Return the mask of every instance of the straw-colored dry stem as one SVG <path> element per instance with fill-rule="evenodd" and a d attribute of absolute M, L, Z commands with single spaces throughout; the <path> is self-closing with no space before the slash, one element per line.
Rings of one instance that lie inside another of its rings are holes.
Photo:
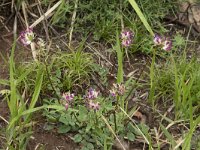
<path fill-rule="evenodd" d="M 52 12 L 60 5 L 62 1 L 61 0 L 58 2 L 51 8 L 42 16 L 35 21 L 30 27 L 32 28 L 36 26 L 38 24 L 43 20 L 46 18 L 46 19 L 50 17 L 51 15 L 52 17 Z"/>
<path fill-rule="evenodd" d="M 35 47 L 35 43 L 33 41 L 31 44 L 31 48 L 32 54 L 34 61 L 38 61 L 37 58 L 37 52 Z"/>
<path fill-rule="evenodd" d="M 77 11 L 78 4 L 78 0 L 76 0 L 75 3 L 74 11 L 72 17 L 71 25 L 69 37 L 69 47 L 71 47 L 71 44 L 73 32 L 75 20 Z"/>

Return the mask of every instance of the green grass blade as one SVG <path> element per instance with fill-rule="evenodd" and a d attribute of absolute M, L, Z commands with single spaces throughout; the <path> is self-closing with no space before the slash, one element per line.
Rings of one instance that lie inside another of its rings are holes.
<path fill-rule="evenodd" d="M 4 85 L 8 86 L 9 85 L 9 81 L 4 79 L 0 79 L 0 85 Z"/>
<path fill-rule="evenodd" d="M 31 102 L 29 106 L 29 109 L 33 109 L 34 108 L 39 96 L 41 90 L 43 79 L 43 68 L 42 67 L 44 66 L 40 66 L 38 72 L 37 71 L 37 76 L 35 84 L 35 89 L 32 97 Z M 26 120 L 27 118 L 26 122 L 28 122 L 30 118 L 30 114 L 31 115 L 30 113 L 28 116 L 27 114 Z"/>
<path fill-rule="evenodd" d="M 11 115 L 11 119 L 15 117 L 17 114 L 17 97 L 16 84 L 16 80 L 14 78 L 14 71 L 15 67 L 14 58 L 14 53 L 16 46 L 16 42 L 14 42 L 12 47 L 11 54 L 9 62 L 10 62 L 9 66 L 10 72 L 10 92 L 11 90 L 10 100 L 8 100 L 8 104 Z"/>
<path fill-rule="evenodd" d="M 160 125 L 161 129 L 167 138 L 170 142 L 173 148 L 176 146 L 176 142 L 173 137 L 161 123 Z"/>
<path fill-rule="evenodd" d="M 58 111 L 64 110 L 66 109 L 62 106 L 58 105 L 47 105 L 49 106 L 45 105 L 43 106 L 42 106 L 26 110 L 27 111 L 23 111 L 20 115 L 19 113 L 15 118 L 13 118 L 9 124 L 8 128 L 6 129 L 8 130 L 12 128 L 12 127 L 15 123 L 16 122 L 23 116 L 28 115 L 26 116 L 31 116 L 29 115 L 37 111 L 48 108 L 54 109 Z"/>
<path fill-rule="evenodd" d="M 200 122 L 200 116 L 191 124 L 190 122 L 190 129 L 185 138 L 184 142 L 182 146 L 182 150 L 187 150 L 191 149 L 191 142 L 193 134 L 196 128 Z"/>
<path fill-rule="evenodd" d="M 154 36 L 154 33 L 151 27 L 148 23 L 145 17 L 141 11 L 139 7 L 135 1 L 136 0 L 129 0 L 130 3 L 136 12 L 142 22 L 143 23 L 145 27 L 152 36 Z"/>
<path fill-rule="evenodd" d="M 115 49 L 116 48 L 118 62 L 118 66 L 117 79 L 117 83 L 122 83 L 123 81 L 123 54 L 120 44 L 119 35 L 117 31 L 116 40 L 117 42 L 116 45 Z"/>
<path fill-rule="evenodd" d="M 150 81 L 151 85 L 150 83 L 150 88 L 149 101 L 152 105 L 154 107 L 155 102 L 154 98 L 155 94 L 155 79 L 154 81 L 155 74 L 154 70 L 156 69 L 154 69 L 155 63 L 155 52 L 156 54 L 155 49 L 153 49 L 153 55 L 150 71 L 150 77 L 151 83 Z"/>
<path fill-rule="evenodd" d="M 21 74 L 19 78 L 17 80 L 17 85 L 19 83 L 26 77 L 34 70 L 34 68 L 30 68 L 32 67 L 28 68 L 25 72 Z"/>

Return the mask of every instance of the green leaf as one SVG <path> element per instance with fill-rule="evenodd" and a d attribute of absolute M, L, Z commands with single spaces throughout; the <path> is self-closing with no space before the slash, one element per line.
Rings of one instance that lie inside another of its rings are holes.
<path fill-rule="evenodd" d="M 76 134 L 73 139 L 74 141 L 74 142 L 78 143 L 82 141 L 82 136 L 80 134 Z"/>
<path fill-rule="evenodd" d="M 43 70 L 43 66 L 40 66 L 38 71 L 37 72 L 37 76 L 35 84 L 35 89 L 33 94 L 32 97 L 29 107 L 29 109 L 33 109 L 34 108 L 37 101 L 39 97 L 40 92 L 42 87 L 43 77 L 44 73 Z M 29 115 L 28 113 L 25 119 L 25 122 L 29 122 L 31 118 L 31 115 L 33 114 L 29 113 Z"/>
<path fill-rule="evenodd" d="M 44 105 L 42 106 L 30 109 L 27 110 L 22 112 L 22 113 L 17 115 L 16 117 L 11 120 L 7 128 L 7 130 L 11 130 L 10 129 L 14 124 L 14 122 L 15 124 L 17 120 L 18 121 L 20 117 L 25 115 L 30 114 L 34 112 L 38 111 L 42 109 L 49 108 L 54 109 L 58 111 L 64 110 L 66 109 L 62 106 L 56 105 Z"/>
<path fill-rule="evenodd" d="M 185 41 L 183 37 L 179 34 L 175 36 L 174 40 L 175 40 L 174 44 L 177 46 L 183 46 L 185 43 Z"/>
<path fill-rule="evenodd" d="M 9 85 L 9 81 L 4 79 L 0 79 L 0 86 L 1 84 L 4 85 L 8 86 Z"/>
<path fill-rule="evenodd" d="M 59 122 L 64 123 L 62 124 L 68 125 L 71 120 L 71 118 L 69 114 L 65 114 L 67 115 L 63 115 L 59 118 Z"/>
<path fill-rule="evenodd" d="M 94 148 L 94 147 L 92 143 L 87 143 L 87 148 L 91 150 L 95 149 Z"/>
<path fill-rule="evenodd" d="M 93 124 L 89 123 L 86 128 L 85 132 L 88 133 L 92 127 L 92 125 Z"/>
<path fill-rule="evenodd" d="M 115 49 L 116 47 L 117 57 L 118 63 L 117 78 L 117 83 L 122 83 L 123 81 L 123 73 L 124 75 L 123 68 L 123 54 L 120 44 L 119 35 L 117 31 L 116 39 L 117 43 Z"/>
<path fill-rule="evenodd" d="M 59 127 L 57 132 L 60 133 L 66 133 L 70 131 L 71 129 L 71 127 L 69 126 L 63 125 Z"/>
<path fill-rule="evenodd" d="M 44 130 L 49 131 L 53 129 L 54 127 L 54 126 L 46 123 L 43 128 Z"/>
<path fill-rule="evenodd" d="M 127 126 L 128 132 L 133 132 L 134 134 L 135 129 L 131 126 L 133 126 L 131 122 L 129 122 Z"/>
<path fill-rule="evenodd" d="M 148 23 L 145 17 L 141 11 L 139 7 L 135 1 L 136 0 L 129 0 L 130 3 L 136 12 L 142 22 L 147 30 L 148 30 L 151 35 L 154 36 L 154 34 L 151 27 Z"/>
<path fill-rule="evenodd" d="M 87 120 L 88 116 L 88 111 L 85 107 L 81 106 L 79 106 L 79 113 L 78 120 L 81 122 L 83 122 Z"/>
<path fill-rule="evenodd" d="M 133 141 L 135 140 L 135 135 L 132 133 L 130 131 L 127 135 L 128 140 Z"/>
<path fill-rule="evenodd" d="M 86 147 L 82 147 L 81 150 L 90 150 Z"/>
<path fill-rule="evenodd" d="M 161 123 L 160 125 L 161 129 L 169 141 L 173 148 L 174 147 L 176 146 L 176 142 L 173 137 Z"/>

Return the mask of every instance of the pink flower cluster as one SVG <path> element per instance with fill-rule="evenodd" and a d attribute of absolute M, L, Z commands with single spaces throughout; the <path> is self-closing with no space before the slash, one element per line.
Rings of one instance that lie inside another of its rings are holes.
<path fill-rule="evenodd" d="M 91 99 L 96 99 L 98 96 L 99 92 L 92 88 L 90 88 L 87 92 L 85 96 L 87 98 L 85 99 L 93 100 Z"/>
<path fill-rule="evenodd" d="M 122 84 L 113 84 L 113 87 L 110 91 L 111 96 L 113 97 L 120 96 L 124 95 L 125 91 L 125 86 Z"/>
<path fill-rule="evenodd" d="M 69 92 L 65 93 L 63 93 L 62 97 L 65 103 L 65 105 L 66 111 L 68 109 L 70 104 L 71 104 L 74 99 L 74 94 L 72 94 Z"/>
<path fill-rule="evenodd" d="M 95 102 L 97 103 L 90 101 L 89 101 L 88 105 L 89 109 L 92 109 L 96 111 L 100 109 L 100 107 L 99 102 Z"/>
<path fill-rule="evenodd" d="M 86 102 L 86 105 L 88 108 L 93 110 L 96 111 L 100 109 L 100 105 L 98 101 L 97 103 L 95 99 L 98 97 L 99 93 L 99 92 L 92 88 L 91 88 L 86 92 L 86 96 L 85 94 L 84 98 Z M 63 93 L 62 97 L 65 107 L 66 111 L 72 103 L 74 99 L 74 94 L 72 94 L 69 92 L 65 93 Z"/>
<path fill-rule="evenodd" d="M 95 111 L 99 110 L 100 108 L 99 102 L 95 102 L 94 100 L 98 97 L 99 92 L 92 88 L 90 88 L 87 92 L 85 96 L 86 101 L 86 105 L 87 105 L 89 109 L 93 109 Z"/>
<path fill-rule="evenodd" d="M 34 38 L 34 36 L 33 29 L 31 28 L 29 28 L 24 31 L 20 33 L 20 37 L 19 37 L 21 41 L 24 46 L 29 45 L 33 42 Z"/>
<path fill-rule="evenodd" d="M 133 40 L 134 34 L 130 29 L 125 29 L 121 32 L 121 36 L 122 44 L 124 47 L 128 47 L 132 44 Z"/>
<path fill-rule="evenodd" d="M 170 51 L 172 47 L 172 40 L 170 38 L 159 36 L 161 35 L 156 34 L 154 37 L 154 41 L 153 39 L 155 45 L 160 46 L 162 46 L 162 49 L 166 51 Z"/>

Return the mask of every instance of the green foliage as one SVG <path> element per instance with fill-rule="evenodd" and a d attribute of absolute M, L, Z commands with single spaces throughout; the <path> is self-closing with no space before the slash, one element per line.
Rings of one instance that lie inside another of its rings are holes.
<path fill-rule="evenodd" d="M 56 128 L 58 133 L 62 133 L 64 134 L 69 132 L 76 133 L 72 139 L 77 143 L 81 143 L 83 145 L 82 149 L 94 149 L 106 147 L 112 147 L 116 135 L 122 138 L 125 138 L 131 141 L 135 141 L 135 134 L 139 132 L 140 135 L 142 130 L 138 131 L 139 128 L 132 128 L 132 123 L 128 121 L 128 117 L 122 112 L 117 108 L 125 105 L 122 105 L 123 99 L 127 96 L 125 95 L 116 97 L 120 102 L 114 102 L 115 100 L 114 98 L 108 95 L 106 97 L 100 96 L 94 100 L 100 102 L 100 109 L 96 111 L 91 109 L 87 107 L 87 100 L 84 96 L 76 95 L 72 103 L 69 108 L 65 111 L 58 111 L 47 109 L 43 114 L 47 119 L 49 123 L 45 126 L 47 130 L 54 128 Z M 45 101 L 47 105 L 54 105 L 59 104 L 59 101 L 54 99 L 47 99 Z M 125 87 L 128 87 L 131 82 L 129 80 Z M 115 135 L 112 134 L 111 127 L 115 131 Z M 107 122 L 101 117 L 105 115 Z M 135 107 L 134 107 L 131 112 L 135 112 Z M 127 92 L 129 89 L 127 88 Z M 125 125 L 128 124 L 128 126 Z M 108 126 L 109 123 L 109 128 Z"/>
<path fill-rule="evenodd" d="M 152 36 L 154 36 L 154 35 L 153 31 L 151 27 L 148 23 L 145 17 L 141 11 L 138 5 L 135 1 L 136 0 L 129 0 L 130 3 L 134 9 L 141 20 L 145 27 Z"/>
<path fill-rule="evenodd" d="M 186 110 L 188 110 L 190 105 L 190 101 L 192 101 L 192 105 L 196 105 L 198 107 L 194 107 L 193 112 L 194 112 L 199 108 L 198 104 L 197 99 L 199 99 L 199 92 L 200 88 L 199 84 L 198 84 L 200 80 L 199 71 L 199 65 L 198 61 L 194 58 L 192 60 L 188 60 L 183 56 L 178 57 L 174 58 L 176 56 L 172 56 L 170 60 L 162 66 L 160 66 L 158 70 L 158 67 L 155 74 L 157 80 L 156 81 L 156 89 L 158 98 L 164 97 L 165 99 L 163 100 L 169 99 L 173 99 L 176 110 L 176 115 L 178 118 L 184 116 L 187 118 L 189 117 L 189 112 Z"/>
<path fill-rule="evenodd" d="M 10 112 L 9 124 L 6 131 L 7 137 L 7 144 L 9 149 L 25 149 L 29 138 L 32 133 L 32 116 L 34 112 L 42 110 L 47 122 L 44 127 L 47 131 L 54 129 L 60 134 L 75 133 L 72 138 L 74 142 L 82 145 L 82 150 L 95 149 L 112 149 L 114 141 L 120 139 L 126 139 L 131 142 L 135 141 L 136 137 L 141 135 L 151 150 L 155 145 L 160 149 L 161 143 L 160 139 L 154 143 L 156 138 L 152 136 L 148 126 L 144 124 L 137 123 L 132 117 L 136 110 L 136 106 L 128 110 L 128 101 L 134 90 L 135 81 L 125 78 L 123 67 L 124 65 L 124 49 L 121 45 L 119 31 L 124 28 L 129 28 L 135 33 L 134 44 L 127 49 L 131 52 L 135 52 L 140 51 L 153 54 L 149 77 L 144 83 L 138 83 L 143 87 L 150 84 L 149 93 L 149 100 L 153 107 L 161 103 L 168 107 L 168 102 L 172 102 L 175 109 L 175 120 L 180 119 L 186 121 L 189 119 L 188 131 L 182 135 L 183 143 L 177 144 L 177 140 L 169 130 L 165 128 L 165 122 L 160 122 L 160 129 L 155 131 L 159 137 L 160 132 L 165 136 L 171 149 L 178 149 L 181 145 L 183 150 L 187 150 L 193 147 L 193 135 L 199 123 L 199 117 L 195 117 L 200 108 L 199 102 L 200 96 L 200 66 L 198 61 L 194 56 L 191 60 L 186 57 L 185 39 L 178 34 L 174 37 L 173 52 L 163 52 L 153 47 L 152 37 L 155 31 L 162 34 L 167 31 L 162 25 L 160 21 L 170 10 L 173 6 L 174 2 L 165 0 L 106 0 L 79 0 L 77 11 L 75 8 L 74 1 L 70 0 L 69 1 L 61 0 L 61 3 L 50 20 L 52 25 L 61 27 L 68 32 L 72 21 L 73 11 L 76 11 L 76 15 L 73 33 L 73 37 L 78 41 L 83 37 L 88 37 L 87 42 L 91 40 L 106 42 L 107 46 L 114 45 L 113 48 L 117 55 L 117 83 L 121 84 L 125 82 L 125 86 L 130 93 L 126 92 L 123 96 L 119 95 L 115 98 L 110 97 L 107 93 L 103 93 L 97 100 L 100 104 L 100 110 L 96 111 L 92 110 L 85 106 L 86 101 L 82 94 L 86 87 L 91 86 L 91 77 L 93 72 L 97 72 L 103 85 L 108 88 L 109 84 L 107 77 L 110 70 L 99 65 L 95 64 L 91 54 L 84 52 L 85 48 L 84 45 L 86 40 L 80 43 L 77 49 L 70 49 L 71 53 L 58 50 L 50 55 L 42 55 L 38 62 L 34 62 L 24 63 L 16 65 L 14 61 L 14 54 L 15 44 L 14 42 L 9 64 L 10 72 L 10 76 L 9 80 L 0 80 L 0 84 L 10 86 L 10 90 L 2 90 L 1 93 L 7 96 L 7 101 Z M 78 93 L 69 109 L 65 110 L 62 103 L 62 93 L 68 91 Z M 18 0 L 14 3 L 17 13 L 21 13 L 22 3 L 31 4 L 29 1 Z M 51 8 L 55 3 L 55 1 L 47 0 L 42 0 L 40 4 L 42 8 Z M 172 124 L 176 122 L 162 115 L 163 119 Z M 42 106 L 35 107 L 39 99 Z M 131 91 L 129 88 L 129 83 L 134 84 Z M 164 60 L 159 64 L 156 59 Z M 178 52 L 184 48 L 184 54 Z"/>
<path fill-rule="evenodd" d="M 54 17 L 50 20 L 52 20 L 52 24 L 55 25 L 55 24 L 59 24 L 59 26 L 64 27 L 65 27 L 65 24 L 67 20 L 66 19 L 67 16 L 66 15 L 70 13 L 72 10 L 73 12 L 73 7 L 71 6 L 73 3 L 72 4 L 68 1 L 62 0 L 62 2 L 53 16 Z M 47 6 L 47 2 L 44 1 L 44 2 Z M 50 4 L 50 1 L 49 2 Z"/>
<path fill-rule="evenodd" d="M 109 130 L 105 127 L 105 123 L 104 123 L 100 120 L 100 116 L 103 112 L 107 112 L 107 113 L 112 110 L 112 103 L 106 99 L 103 99 L 99 98 L 98 100 L 101 104 L 101 108 L 100 110 L 96 112 L 92 110 L 88 110 L 83 104 L 81 104 L 82 99 L 76 99 L 74 104 L 73 105 L 74 107 L 62 112 L 56 112 L 52 110 L 45 110 L 47 111 L 43 113 L 51 123 L 52 117 L 54 117 L 59 123 L 57 127 L 58 132 L 61 133 L 74 132 L 78 133 L 73 137 L 73 140 L 77 143 L 82 143 L 84 147 L 82 148 L 102 147 L 105 137 L 106 139 L 108 135 L 110 135 Z M 113 140 L 112 136 L 109 136 L 112 137 L 108 139 Z"/>
<path fill-rule="evenodd" d="M 118 33 L 117 32 L 116 41 L 117 41 L 115 49 L 116 49 L 117 55 L 118 64 L 117 79 L 117 83 L 119 84 L 123 83 L 124 79 L 123 78 L 123 73 L 124 75 L 123 70 L 123 52 L 120 45 L 120 41 Z"/>
<path fill-rule="evenodd" d="M 40 62 L 43 66 L 42 71 L 43 69 L 44 79 L 41 90 L 41 95 L 61 95 L 62 92 L 65 91 L 69 90 L 76 86 L 77 87 L 81 87 L 81 85 L 85 84 L 89 84 L 91 78 L 90 75 L 94 67 L 92 62 L 93 62 L 92 56 L 91 54 L 82 52 L 82 49 L 78 49 L 78 50 L 71 53 L 61 52 L 56 53 L 52 56 L 48 58 L 45 62 Z M 28 93 L 32 94 L 33 93 L 34 85 L 36 81 L 37 64 L 31 62 L 29 63 L 23 64 L 19 64 L 16 68 L 15 76 L 21 78 L 19 83 L 17 86 L 22 93 L 23 91 L 25 86 L 26 88 Z M 21 80 L 22 78 L 23 76 L 23 80 Z"/>
<path fill-rule="evenodd" d="M 26 106 L 25 97 L 20 94 L 17 88 L 17 86 L 30 72 L 30 70 L 27 70 L 22 74 L 16 78 L 14 77 L 15 71 L 14 55 L 15 45 L 17 43 L 14 43 L 12 49 L 10 59 L 10 77 L 9 81 L 10 85 L 10 89 L 9 98 L 7 95 L 7 102 L 10 112 L 9 127 L 8 125 L 6 133 L 7 137 L 7 146 L 11 149 L 26 149 L 27 140 L 30 136 L 32 132 L 31 133 L 30 122 L 30 113 L 28 114 L 23 118 L 23 114 L 26 110 L 30 111 L 34 108 L 38 98 L 41 88 L 41 86 L 43 78 L 43 74 L 41 68 L 40 70 L 41 65 L 39 68 L 37 72 L 36 82 L 34 90 L 33 96 L 28 106 Z"/>
<path fill-rule="evenodd" d="M 63 53 L 59 56 L 61 57 L 57 57 L 56 62 L 58 65 L 54 64 L 57 68 L 60 68 L 63 74 L 62 80 L 63 88 L 67 90 L 71 89 L 73 86 L 73 85 L 77 84 L 77 83 L 81 85 L 81 84 L 89 82 L 90 78 L 90 74 L 92 70 L 92 63 L 93 61 L 91 55 L 87 53 L 83 53 L 81 50 L 77 50 L 79 51 L 73 52 L 70 54 L 65 54 Z"/>

